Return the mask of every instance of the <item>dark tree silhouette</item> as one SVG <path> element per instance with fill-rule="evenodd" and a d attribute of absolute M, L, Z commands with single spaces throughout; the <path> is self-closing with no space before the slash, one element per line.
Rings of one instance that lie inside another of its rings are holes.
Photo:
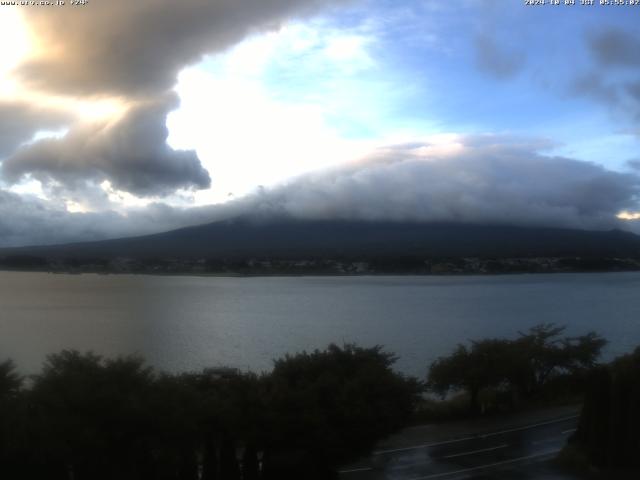
<path fill-rule="evenodd" d="M 272 374 L 266 379 L 271 429 L 274 434 L 265 454 L 265 473 L 275 478 L 282 475 L 278 470 L 281 462 L 315 465 L 313 469 L 306 468 L 306 477 L 316 474 L 325 479 L 328 470 L 369 450 L 378 440 L 403 426 L 412 414 L 421 390 L 420 384 L 414 379 L 402 377 L 390 368 L 397 359 L 394 355 L 383 351 L 381 347 L 363 348 L 348 344 L 342 347 L 331 345 L 324 351 L 305 352 L 276 361 Z M 289 471 L 296 472 L 295 466 L 290 465 Z"/>
<path fill-rule="evenodd" d="M 146 403 L 154 378 L 151 369 L 144 366 L 142 360 L 134 357 L 112 360 L 105 360 L 91 353 L 83 354 L 73 351 L 64 351 L 59 354 L 49 356 L 40 375 L 35 376 L 32 390 L 29 394 L 32 426 L 38 433 L 32 449 L 39 451 L 43 470 L 51 470 L 78 480 L 87 479 L 130 478 L 136 475 L 137 468 L 143 464 L 145 432 L 155 419 L 150 418 Z"/>
<path fill-rule="evenodd" d="M 326 479 L 335 477 L 336 466 L 366 452 L 382 437 L 405 425 L 413 412 L 421 390 L 420 384 L 393 371 L 394 355 L 384 352 L 381 347 L 367 348 L 331 345 L 325 350 L 288 356 L 275 361 L 273 372 L 259 376 L 230 369 L 208 369 L 198 373 L 171 374 L 157 373 L 137 357 L 107 359 L 92 353 L 64 351 L 48 357 L 40 373 L 33 376 L 30 388 L 24 388 L 10 361 L 0 365 L 0 478 L 70 480 L 187 480 Z"/>
<path fill-rule="evenodd" d="M 469 396 L 469 410 L 473 415 L 480 412 L 479 396 L 482 390 L 490 388 L 510 392 L 512 406 L 518 397 L 529 398 L 535 397 L 549 384 L 550 380 L 561 376 L 570 377 L 574 381 L 583 377 L 594 366 L 606 341 L 593 331 L 578 337 L 560 337 L 566 328 L 550 324 L 540 324 L 523 333 L 516 340 L 500 339 L 488 339 L 471 342 L 470 348 L 460 344 L 451 355 L 439 358 L 430 365 L 427 384 L 430 390 L 443 396 L 453 390 L 464 390 Z"/>
<path fill-rule="evenodd" d="M 19 465 L 22 461 L 21 452 L 26 441 L 22 427 L 25 413 L 20 397 L 23 382 L 23 378 L 16 372 L 15 366 L 11 359 L 0 363 L 0 477 L 3 477 L 3 471 L 7 474 L 17 474 Z"/>
<path fill-rule="evenodd" d="M 482 389 L 490 387 L 498 387 L 505 381 L 508 374 L 509 361 L 513 354 L 512 346 L 510 342 L 498 339 L 488 339 L 486 340 L 472 342 L 470 349 L 463 345 L 458 345 L 454 353 L 447 357 L 441 357 L 430 365 L 427 385 L 433 391 L 443 396 L 451 390 L 465 390 L 469 396 L 469 411 L 473 414 L 480 413 L 479 395 Z"/>
<path fill-rule="evenodd" d="M 577 431 L 571 440 L 585 451 L 590 462 L 598 467 L 617 468 L 640 469 L 640 346 L 633 353 L 620 357 L 609 365 L 595 369 L 589 376 L 588 388 Z"/>
<path fill-rule="evenodd" d="M 11 359 L 0 363 L 0 399 L 4 399 L 15 396 L 19 392 L 23 382 L 23 377 L 19 375 L 16 371 L 15 365 Z"/>
<path fill-rule="evenodd" d="M 532 327 L 527 333 L 520 333 L 520 337 L 513 342 L 514 353 L 511 357 L 512 367 L 509 380 L 518 390 L 523 397 L 530 397 L 536 394 L 548 381 L 554 375 L 563 374 L 580 375 L 595 366 L 602 349 L 608 342 L 593 331 L 578 337 L 560 337 L 567 327 L 547 323 Z"/>

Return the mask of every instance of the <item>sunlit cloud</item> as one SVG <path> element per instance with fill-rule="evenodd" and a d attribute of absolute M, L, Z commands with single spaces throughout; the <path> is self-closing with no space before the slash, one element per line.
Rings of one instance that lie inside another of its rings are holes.
<path fill-rule="evenodd" d="M 621 211 L 617 216 L 618 219 L 630 221 L 636 220 L 640 220 L 640 212 L 626 211 Z"/>
<path fill-rule="evenodd" d="M 117 207 L 145 207 L 152 203 L 158 199 L 146 198 L 141 198 L 131 194 L 128 192 L 114 188 L 110 181 L 106 180 L 100 183 L 100 188 L 106 193 L 109 201 L 112 202 L 114 210 L 121 210 Z"/>
<path fill-rule="evenodd" d="M 51 56 L 55 54 L 50 48 L 45 49 L 39 46 L 37 35 L 30 31 L 28 23 L 18 9 L 4 8 L 0 14 L 0 100 L 21 101 L 36 105 L 40 108 L 54 109 L 68 112 L 81 121 L 91 121 L 108 118 L 115 119 L 124 112 L 126 106 L 121 99 L 98 97 L 76 97 L 65 95 L 54 95 L 49 92 L 29 87 L 15 75 L 15 69 L 28 59 L 44 55 Z"/>
<path fill-rule="evenodd" d="M 17 9 L 3 8 L 0 14 L 0 80 L 6 78 L 21 61 L 30 54 L 34 52 L 36 45 L 34 37 L 30 33 L 25 21 Z"/>

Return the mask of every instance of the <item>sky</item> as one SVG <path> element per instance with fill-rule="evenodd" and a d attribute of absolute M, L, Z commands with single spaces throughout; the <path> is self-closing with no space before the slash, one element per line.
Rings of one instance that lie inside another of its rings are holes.
<path fill-rule="evenodd" d="M 156 232 L 246 214 L 284 214 L 294 217 L 413 221 L 444 221 L 598 229 L 622 228 L 640 233 L 640 34 L 637 28 L 640 6 L 552 5 L 529 6 L 518 0 L 182 0 L 91 0 L 83 5 L 19 5 L 0 4 L 0 246 L 101 239 Z"/>

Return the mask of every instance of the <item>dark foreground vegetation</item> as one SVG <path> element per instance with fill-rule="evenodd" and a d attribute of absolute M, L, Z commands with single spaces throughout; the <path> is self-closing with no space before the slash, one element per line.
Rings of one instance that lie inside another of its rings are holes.
<path fill-rule="evenodd" d="M 572 440 L 572 447 L 578 449 L 584 456 L 589 464 L 600 469 L 623 469 L 640 471 L 640 346 L 633 353 L 620 357 L 610 364 L 594 369 L 591 373 L 578 429 Z"/>
<path fill-rule="evenodd" d="M 332 345 L 327 350 L 288 356 L 276 361 L 272 372 L 261 376 L 224 369 L 173 375 L 157 373 L 137 358 L 104 359 L 96 355 L 67 351 L 48 357 L 40 374 L 26 382 L 16 372 L 11 361 L 0 365 L 0 479 L 90 480 L 165 479 L 169 480 L 256 479 L 334 479 L 336 467 L 369 451 L 378 440 L 406 424 L 414 410 L 420 391 L 419 382 L 391 371 L 395 357 L 377 347 L 368 349 L 347 345 L 342 348 Z"/>
<path fill-rule="evenodd" d="M 596 363 L 606 341 L 593 332 L 577 337 L 562 336 L 564 328 L 542 323 L 514 339 L 486 339 L 459 346 L 451 354 L 432 363 L 425 383 L 399 374 L 391 368 L 397 358 L 380 347 L 366 348 L 330 345 L 326 350 L 287 356 L 275 361 L 273 371 L 259 375 L 226 368 L 206 369 L 198 373 L 167 374 L 153 370 L 137 357 L 106 359 L 93 354 L 68 351 L 49 356 L 39 374 L 28 378 L 21 377 L 10 360 L 0 364 L 0 478 L 27 480 L 149 480 L 336 479 L 336 468 L 370 452 L 378 441 L 412 422 L 494 413 L 568 400 L 586 401 L 572 447 L 585 465 L 607 468 L 640 468 L 640 349 L 605 366 Z M 445 405 L 460 405 L 459 398 L 464 400 L 463 410 L 446 409 Z M 426 393 L 442 395 L 446 399 L 437 402 Z"/>
<path fill-rule="evenodd" d="M 445 395 L 451 392 L 463 392 L 456 398 L 435 404 L 423 401 L 421 408 L 426 411 L 417 412 L 422 418 L 433 421 L 461 416 L 465 410 L 468 416 L 540 406 L 560 402 L 579 402 L 583 404 L 578 427 L 569 444 L 558 460 L 561 465 L 589 478 L 640 478 L 640 346 L 634 353 L 622 356 L 608 364 L 599 364 L 598 360 L 606 341 L 594 332 L 576 337 L 562 336 L 565 328 L 550 324 L 540 324 L 513 340 L 501 339 L 486 339 L 472 342 L 469 346 L 459 345 L 451 355 L 439 358 L 430 366 L 426 388 L 432 392 Z M 467 405 L 459 403 L 460 396 Z"/>

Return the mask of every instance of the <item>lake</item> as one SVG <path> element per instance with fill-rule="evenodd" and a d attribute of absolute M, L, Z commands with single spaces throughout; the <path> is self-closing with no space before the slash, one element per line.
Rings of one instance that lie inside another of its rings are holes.
<path fill-rule="evenodd" d="M 630 351 L 640 343 L 640 273 L 546 274 L 491 276 L 372 276 L 316 277 L 221 277 L 65 274 L 0 272 L 0 359 L 12 357 L 24 373 L 37 372 L 46 355 L 67 348 L 89 350 L 106 355 L 140 353 L 153 365 L 173 372 L 225 365 L 258 371 L 271 369 L 273 359 L 286 353 L 325 347 L 330 343 L 355 342 L 362 346 L 383 345 L 400 356 L 396 369 L 423 377 L 430 361 L 451 351 L 458 342 L 494 336 L 514 337 L 521 331 L 543 321 L 567 325 L 567 334 L 582 334 L 593 329 L 611 341 L 605 352 L 607 358 Z"/>

